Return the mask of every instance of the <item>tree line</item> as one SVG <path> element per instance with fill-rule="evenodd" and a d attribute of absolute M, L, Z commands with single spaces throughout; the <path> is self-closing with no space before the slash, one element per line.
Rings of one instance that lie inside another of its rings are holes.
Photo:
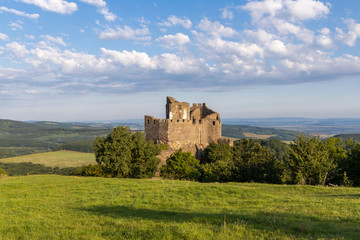
<path fill-rule="evenodd" d="M 204 182 L 248 182 L 323 185 L 327 184 L 351 186 L 360 186 L 360 143 L 350 139 L 344 143 L 338 138 L 330 138 L 322 141 L 319 137 L 301 135 L 288 145 L 278 140 L 265 140 L 243 139 L 235 142 L 234 146 L 223 144 L 210 144 L 205 150 L 201 159 L 197 159 L 190 153 L 179 150 L 173 153 L 167 160 L 165 165 L 160 168 L 160 177 L 171 179 L 180 179 Z M 150 141 L 145 141 L 143 134 L 139 132 L 131 133 L 130 129 L 125 127 L 117 127 L 106 137 L 97 137 L 94 144 L 94 149 L 97 165 L 84 166 L 76 171 L 78 175 L 94 176 L 148 178 L 155 175 L 160 160 L 156 157 L 161 151 L 159 146 Z"/>

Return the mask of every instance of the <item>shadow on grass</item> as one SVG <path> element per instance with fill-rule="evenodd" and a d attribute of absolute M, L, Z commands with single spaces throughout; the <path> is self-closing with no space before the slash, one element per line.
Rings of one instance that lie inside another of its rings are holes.
<path fill-rule="evenodd" d="M 335 239 L 358 239 L 360 233 L 359 222 L 355 219 L 338 219 L 338 220 L 305 215 L 293 213 L 258 212 L 254 214 L 234 214 L 214 213 L 188 212 L 184 212 L 165 210 L 139 209 L 123 206 L 111 206 L 100 205 L 87 208 L 81 208 L 80 210 L 90 212 L 96 215 L 108 216 L 114 218 L 147 219 L 165 223 L 176 223 L 189 222 L 197 224 L 218 226 L 219 228 L 223 228 L 225 219 L 227 228 L 231 228 L 231 225 L 243 225 L 250 229 L 258 229 L 272 232 L 279 231 L 287 235 L 292 238 L 295 237 L 313 239 L 311 238 Z"/>
<path fill-rule="evenodd" d="M 0 161 L 0 167 L 4 169 L 9 176 L 21 176 L 26 175 L 47 174 L 67 175 L 71 175 L 77 168 L 72 167 L 66 168 L 60 168 L 56 167 L 54 168 L 50 167 L 40 164 L 35 164 L 30 162 L 12 163 L 1 163 Z"/>

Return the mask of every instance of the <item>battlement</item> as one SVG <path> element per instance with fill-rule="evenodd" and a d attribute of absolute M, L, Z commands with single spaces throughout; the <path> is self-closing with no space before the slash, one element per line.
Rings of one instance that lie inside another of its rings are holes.
<path fill-rule="evenodd" d="M 177 149 L 181 147 L 196 146 L 196 149 L 200 148 L 204 148 L 209 144 L 213 142 L 218 142 L 221 137 L 221 124 L 220 117 L 218 113 L 208 108 L 205 103 L 195 103 L 190 107 L 189 103 L 185 102 L 179 102 L 171 97 L 167 97 L 166 110 L 166 119 L 155 118 L 152 116 L 145 116 L 144 122 L 146 139 L 148 140 L 152 140 L 157 143 L 164 143 L 168 144 L 170 148 Z"/>

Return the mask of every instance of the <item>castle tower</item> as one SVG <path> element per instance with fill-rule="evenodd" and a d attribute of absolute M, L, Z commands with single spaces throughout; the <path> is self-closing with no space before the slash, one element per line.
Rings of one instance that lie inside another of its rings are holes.
<path fill-rule="evenodd" d="M 175 120 L 183 119 L 188 120 L 190 119 L 190 112 L 189 103 L 185 102 L 179 102 L 175 100 L 175 99 L 171 97 L 167 97 L 166 110 L 166 119 Z"/>

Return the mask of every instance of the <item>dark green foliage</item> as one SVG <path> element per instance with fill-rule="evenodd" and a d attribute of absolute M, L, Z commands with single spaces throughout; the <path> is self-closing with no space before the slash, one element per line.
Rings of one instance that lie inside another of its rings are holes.
<path fill-rule="evenodd" d="M 343 173 L 346 177 L 349 182 L 354 186 L 360 186 L 360 143 L 352 140 L 353 139 L 351 139 L 347 141 L 345 145 L 347 154 L 347 158 L 343 159 L 344 160 L 339 163 L 339 171 Z M 345 183 L 345 176 L 343 179 Z"/>
<path fill-rule="evenodd" d="M 291 183 L 300 184 L 306 184 L 315 185 L 324 183 L 329 172 L 335 168 L 334 157 L 337 153 L 332 153 L 332 157 L 325 143 L 321 141 L 318 137 L 307 137 L 301 134 L 290 146 L 290 155 L 288 160 L 286 163 L 287 170 L 286 174 L 288 179 Z"/>
<path fill-rule="evenodd" d="M 201 181 L 208 182 L 226 182 L 232 180 L 232 172 L 234 168 L 233 155 L 233 148 L 226 144 L 216 144 L 212 143 L 205 149 L 204 154 L 204 159 L 201 163 Z"/>
<path fill-rule="evenodd" d="M 282 163 L 288 159 L 290 148 L 289 150 L 289 145 L 279 140 L 275 139 L 272 139 L 268 140 L 257 140 L 261 145 L 261 146 L 265 147 L 274 154 L 277 159 Z"/>
<path fill-rule="evenodd" d="M 234 147 L 234 163 L 235 167 L 233 175 L 234 181 L 243 182 L 249 182 L 251 181 L 256 182 L 277 183 L 281 183 L 281 178 L 283 170 L 282 166 L 279 160 L 277 160 L 273 153 L 266 148 L 261 146 L 260 143 L 252 139 L 245 139 L 238 142 Z"/>
<path fill-rule="evenodd" d="M 56 167 L 54 168 L 45 166 L 41 164 L 34 164 L 30 162 L 16 163 L 1 163 L 0 161 L 0 167 L 4 169 L 8 174 L 10 176 L 34 175 L 37 174 L 47 174 L 68 175 L 72 175 L 76 168 L 60 168 Z"/>
<path fill-rule="evenodd" d="M 87 176 L 100 177 L 104 176 L 102 169 L 102 167 L 98 164 L 88 164 L 90 165 L 83 166 L 75 170 L 74 175 L 83 176 Z"/>
<path fill-rule="evenodd" d="M 360 135 L 359 133 L 357 134 L 340 134 L 333 137 L 338 138 L 340 138 L 344 141 L 342 142 L 346 142 L 346 141 L 351 139 L 355 141 L 360 142 Z"/>
<path fill-rule="evenodd" d="M 199 165 L 200 162 L 189 152 L 182 152 L 182 148 L 171 155 L 167 160 L 165 165 L 161 167 L 160 176 L 165 178 L 172 179 L 178 179 L 183 180 L 181 179 L 190 180 L 198 180 L 200 175 L 200 173 L 198 169 Z"/>
<path fill-rule="evenodd" d="M 145 141 L 144 135 L 140 132 L 136 132 L 136 133 L 132 135 L 132 140 L 133 144 L 132 153 L 131 168 L 130 177 L 139 178 L 145 178 L 152 177 L 156 174 L 157 167 L 160 161 L 156 156 L 160 154 L 160 146 L 156 145 L 151 141 Z"/>
<path fill-rule="evenodd" d="M 60 146 L 53 148 L 53 151 L 66 150 L 73 151 L 90 153 L 93 152 L 93 148 L 94 140 L 84 140 L 86 141 L 81 141 L 64 144 Z"/>
<path fill-rule="evenodd" d="M 145 141 L 143 134 L 139 132 L 132 134 L 128 127 L 117 127 L 108 135 L 104 137 L 97 137 L 94 143 L 94 148 L 96 160 L 102 167 L 104 174 L 110 177 L 130 177 L 141 178 L 154 176 L 157 165 L 161 161 L 155 157 L 160 153 L 160 147 L 151 141 Z"/>

